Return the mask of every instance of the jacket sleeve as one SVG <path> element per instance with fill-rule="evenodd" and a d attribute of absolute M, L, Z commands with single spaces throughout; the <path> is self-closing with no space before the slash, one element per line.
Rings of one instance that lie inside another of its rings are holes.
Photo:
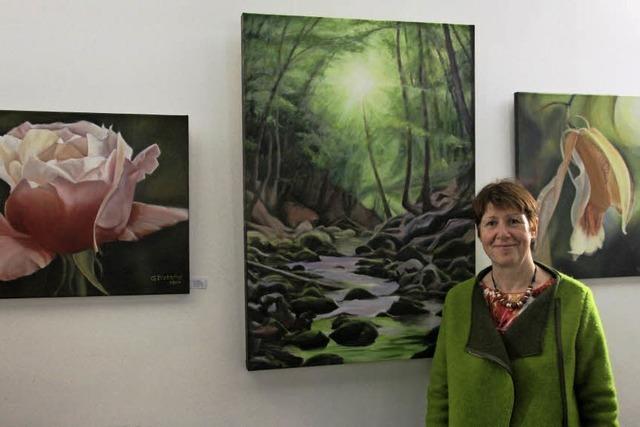
<path fill-rule="evenodd" d="M 618 426 L 618 408 L 614 381 L 602 324 L 591 292 L 588 288 L 584 297 L 581 317 L 576 339 L 576 356 L 575 391 L 582 426 Z"/>
<path fill-rule="evenodd" d="M 443 308 L 443 317 L 439 328 L 439 332 L 432 364 L 427 396 L 426 427 L 434 427 L 447 426 L 449 409 L 448 394 L 447 366 L 446 347 L 446 310 Z"/>

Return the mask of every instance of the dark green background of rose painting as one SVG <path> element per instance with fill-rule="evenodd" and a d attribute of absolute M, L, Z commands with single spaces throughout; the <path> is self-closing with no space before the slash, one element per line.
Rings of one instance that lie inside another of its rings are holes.
<path fill-rule="evenodd" d="M 136 186 L 134 201 L 172 207 L 188 208 L 188 116 L 89 113 L 1 111 L 0 116 L 0 135 L 5 135 L 8 131 L 26 121 L 36 124 L 59 122 L 70 123 L 84 119 L 98 125 L 111 126 L 115 132 L 120 132 L 125 140 L 133 148 L 133 157 L 147 147 L 155 143 L 160 147 L 159 167 Z M 102 267 L 102 274 L 97 276 L 110 295 L 189 293 L 189 239 L 188 220 L 149 235 L 137 242 L 110 242 L 102 245 L 98 259 Z M 62 288 L 55 296 L 62 274 L 62 260 L 57 255 L 49 266 L 31 275 L 8 282 L 0 281 L 0 298 L 24 297 L 74 296 Z M 9 184 L 0 181 L 0 202 L 3 207 L 10 190 Z M 87 290 L 88 296 L 103 295 L 90 284 Z"/>

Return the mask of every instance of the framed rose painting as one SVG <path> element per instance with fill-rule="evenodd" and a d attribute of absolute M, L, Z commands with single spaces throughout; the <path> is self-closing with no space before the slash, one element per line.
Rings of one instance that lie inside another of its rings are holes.
<path fill-rule="evenodd" d="M 54 112 L 0 111 L 0 202 L 3 208 L 0 214 L 0 298 L 86 296 L 189 293 L 188 176 L 188 116 Z"/>

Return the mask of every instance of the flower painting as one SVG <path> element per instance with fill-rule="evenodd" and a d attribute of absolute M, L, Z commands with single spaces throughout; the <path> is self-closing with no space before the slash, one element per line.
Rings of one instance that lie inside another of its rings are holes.
<path fill-rule="evenodd" d="M 463 25 L 245 14 L 242 23 L 244 196 L 245 229 L 247 369 L 256 370 L 432 357 L 446 294 L 454 284 L 473 276 L 475 265 L 475 236 L 471 205 L 474 189 L 474 27 Z"/>
<path fill-rule="evenodd" d="M 188 293 L 188 230 L 187 117 L 169 116 L 5 111 L 0 113 L 0 197 L 4 208 L 0 216 L 0 297 L 77 296 L 131 294 Z"/>
<path fill-rule="evenodd" d="M 539 230 L 533 253 L 536 258 L 580 278 L 640 275 L 640 216 L 637 203 L 639 187 L 634 177 L 640 176 L 640 97 L 594 95 L 517 93 L 516 97 L 517 177 L 536 195 L 540 214 Z"/>

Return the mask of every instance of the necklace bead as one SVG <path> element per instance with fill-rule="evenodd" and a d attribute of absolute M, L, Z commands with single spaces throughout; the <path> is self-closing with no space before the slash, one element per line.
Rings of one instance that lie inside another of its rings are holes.
<path fill-rule="evenodd" d="M 519 297 L 516 301 L 511 301 L 508 296 L 499 289 L 493 274 L 493 269 L 491 272 L 491 277 L 493 284 L 497 302 L 508 309 L 518 309 L 522 308 L 527 301 L 531 297 L 537 271 L 537 265 L 534 269 L 534 272 L 530 282 L 526 290 L 523 295 Z"/>

